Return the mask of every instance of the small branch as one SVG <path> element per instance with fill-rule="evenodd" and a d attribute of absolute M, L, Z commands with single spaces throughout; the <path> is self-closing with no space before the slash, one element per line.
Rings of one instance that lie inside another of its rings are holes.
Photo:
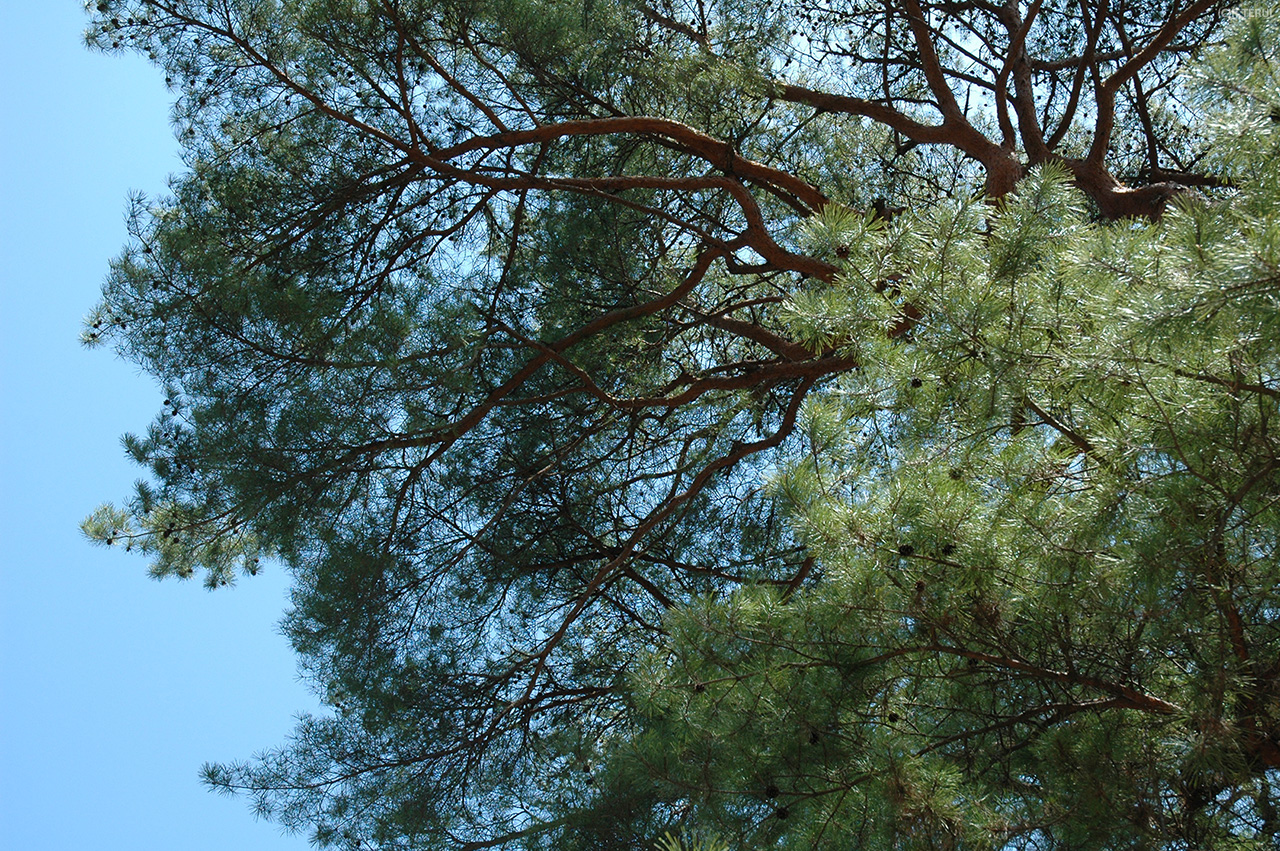
<path fill-rule="evenodd" d="M 1068 427 L 1042 408 L 1029 398 L 1024 398 L 1025 405 L 1035 413 L 1046 424 L 1065 437 L 1076 447 L 1099 462 L 1105 461 L 1098 453 L 1095 446 L 1084 437 L 1074 430 Z"/>
<path fill-rule="evenodd" d="M 940 644 L 934 644 L 921 649 L 928 651 L 954 655 L 1029 675 L 1034 678 L 1047 680 L 1064 684 L 1084 686 L 1113 696 L 1118 699 L 1116 706 L 1162 715 L 1174 715 L 1183 713 L 1182 707 L 1131 687 L 1108 682 L 1069 671 L 1059 671 L 1034 665 L 1023 660 Z"/>
<path fill-rule="evenodd" d="M 697 31 L 692 27 L 682 22 L 661 13 L 646 4 L 641 4 L 638 11 L 645 19 L 669 31 L 678 33 L 687 37 L 705 51 L 710 53 L 710 42 L 706 35 Z"/>

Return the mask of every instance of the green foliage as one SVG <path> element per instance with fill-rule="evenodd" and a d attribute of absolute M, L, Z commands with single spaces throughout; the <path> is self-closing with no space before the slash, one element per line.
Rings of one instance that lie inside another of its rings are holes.
<path fill-rule="evenodd" d="M 695 802 L 701 823 L 754 848 L 1273 848 L 1277 830 L 1280 620 L 1280 444 L 1275 431 L 1280 363 L 1279 150 L 1266 105 L 1280 101 L 1273 63 L 1275 15 L 1256 11 L 1236 24 L 1243 36 L 1212 54 L 1200 84 L 1218 111 L 1219 160 L 1234 169 L 1236 188 L 1224 198 L 1187 200 L 1158 225 L 1093 223 L 1061 170 L 1041 169 L 995 212 L 980 203 L 945 203 L 877 229 L 845 216 L 811 226 L 819 247 L 846 246 L 845 272 L 833 286 L 792 300 L 792 326 L 812 346 L 844 345 L 856 352 L 860 366 L 806 406 L 805 448 L 772 480 L 798 535 L 821 567 L 821 580 L 788 598 L 764 588 L 743 589 L 670 612 L 664 647 L 633 671 L 632 691 L 649 728 L 636 741 L 637 758 Z M 909 303 L 918 318 L 903 335 L 891 335 Z"/>
<path fill-rule="evenodd" d="M 656 851 L 729 851 L 727 844 L 715 837 L 693 837 L 683 836 L 678 838 L 668 831 L 655 845 Z"/>

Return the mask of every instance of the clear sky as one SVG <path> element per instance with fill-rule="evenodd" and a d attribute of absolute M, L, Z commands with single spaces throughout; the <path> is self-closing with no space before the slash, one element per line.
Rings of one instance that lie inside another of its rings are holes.
<path fill-rule="evenodd" d="M 80 36 L 85 20 L 79 0 L 9 2 L 0 36 L 0 459 L 0 847 L 33 851 L 201 851 L 305 849 L 306 837 L 282 835 L 277 825 L 255 821 L 244 800 L 215 796 L 198 783 L 200 763 L 244 758 L 284 740 L 297 714 L 318 704 L 297 677 L 294 658 L 276 626 L 287 606 L 287 577 L 279 567 L 230 589 L 207 593 L 199 583 L 154 582 L 146 577 L 143 559 L 90 546 L 79 534 L 78 521 L 101 502 L 126 496 L 141 471 L 126 461 L 118 439 L 123 432 L 144 429 L 163 398 L 149 380 L 106 350 L 85 351 L 77 342 L 81 318 L 95 301 L 106 267 L 125 239 L 123 212 L 128 192 L 164 193 L 167 175 L 179 169 L 162 74 L 136 56 L 106 56 L 85 51 Z"/>

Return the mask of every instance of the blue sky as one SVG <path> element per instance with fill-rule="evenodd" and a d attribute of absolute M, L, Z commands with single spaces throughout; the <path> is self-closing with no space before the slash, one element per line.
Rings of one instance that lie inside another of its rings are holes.
<path fill-rule="evenodd" d="M 92 547 L 79 534 L 78 521 L 101 502 L 126 496 L 140 471 L 125 460 L 118 439 L 123 432 L 144 429 L 163 398 L 150 380 L 106 350 L 85 351 L 77 342 L 81 318 L 95 301 L 106 267 L 125 239 L 123 212 L 128 192 L 164 193 L 167 175 L 180 169 L 162 75 L 139 58 L 88 53 L 80 43 L 84 17 L 79 0 L 34 0 L 8 4 L 0 33 L 0 373 L 0 846 L 35 851 L 307 849 L 306 837 L 282 835 L 278 826 L 255 820 L 243 800 L 218 797 L 201 787 L 197 773 L 202 761 L 241 759 L 284 740 L 297 714 L 318 704 L 297 677 L 293 656 L 276 625 L 288 604 L 287 576 L 278 568 L 229 589 L 209 593 L 197 583 L 152 582 L 138 557 Z"/>

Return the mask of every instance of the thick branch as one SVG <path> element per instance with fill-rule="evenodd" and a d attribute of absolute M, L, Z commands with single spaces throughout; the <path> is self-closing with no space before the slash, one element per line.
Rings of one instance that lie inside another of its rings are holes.
<path fill-rule="evenodd" d="M 960 125 L 945 124 L 939 125 L 924 124 L 885 104 L 854 97 L 815 90 L 792 84 L 778 83 L 772 91 L 773 96 L 782 101 L 806 104 L 823 111 L 867 117 L 896 131 L 916 143 L 951 145 L 983 164 L 1007 158 L 1002 150 L 965 121 Z"/>
<path fill-rule="evenodd" d="M 740 177 L 750 182 L 778 188 L 800 200 L 811 211 L 819 211 L 829 200 L 814 187 L 792 174 L 740 156 L 727 144 L 678 121 L 648 116 L 619 117 L 560 122 L 526 130 L 501 133 L 490 136 L 477 136 L 435 153 L 435 157 L 441 160 L 454 159 L 469 152 L 549 142 L 566 137 L 623 134 L 660 136 L 678 143 L 680 149 L 704 160 L 717 169 Z"/>
<path fill-rule="evenodd" d="M 1096 87 L 1095 99 L 1097 114 L 1096 126 L 1092 144 L 1086 159 L 1091 165 L 1098 166 L 1102 164 L 1110 142 L 1115 120 L 1115 96 L 1122 86 L 1160 54 L 1177 35 L 1196 19 L 1221 3 L 1223 0 L 1198 0 L 1179 14 L 1171 17 L 1140 52 L 1127 61 Z"/>

